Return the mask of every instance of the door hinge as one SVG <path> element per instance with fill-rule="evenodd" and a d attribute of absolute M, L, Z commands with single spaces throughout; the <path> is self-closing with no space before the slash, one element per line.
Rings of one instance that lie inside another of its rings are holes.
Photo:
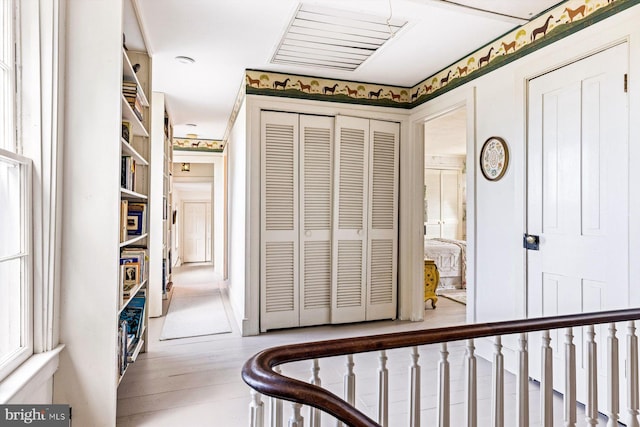
<path fill-rule="evenodd" d="M 627 93 L 628 91 L 628 74 L 625 73 L 624 76 L 624 92 Z"/>

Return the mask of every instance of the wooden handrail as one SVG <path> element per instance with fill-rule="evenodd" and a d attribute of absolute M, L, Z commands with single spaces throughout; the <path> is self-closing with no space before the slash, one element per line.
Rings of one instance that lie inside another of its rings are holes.
<path fill-rule="evenodd" d="M 399 348 L 512 334 L 635 320 L 640 319 L 640 308 L 629 309 L 538 318 L 466 325 L 378 335 L 363 336 L 274 347 L 259 352 L 246 362 L 242 370 L 242 378 L 248 385 L 262 394 L 319 408 L 351 426 L 380 427 L 375 421 L 336 395 L 323 388 L 276 373 L 273 368 L 280 364 L 298 361 Z"/>

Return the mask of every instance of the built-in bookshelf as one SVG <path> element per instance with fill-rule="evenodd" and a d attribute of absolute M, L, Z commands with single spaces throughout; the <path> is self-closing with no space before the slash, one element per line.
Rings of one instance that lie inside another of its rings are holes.
<path fill-rule="evenodd" d="M 172 246 L 173 219 L 172 180 L 173 146 L 173 125 L 167 112 L 165 110 L 164 127 L 164 139 L 163 184 L 163 299 L 167 299 L 171 293 L 173 288 L 172 277 L 172 263 L 173 255 L 171 250 Z"/>
<path fill-rule="evenodd" d="M 150 118 L 153 108 L 149 106 L 152 83 L 152 64 L 138 20 L 138 2 L 130 0 L 107 1 L 39 2 L 64 5 L 64 39 L 52 42 L 51 49 L 61 42 L 67 53 L 60 64 L 67 86 L 64 92 L 64 165 L 53 160 L 52 167 L 65 167 L 59 191 L 64 196 L 55 207 L 65 214 L 59 217 L 64 256 L 60 256 L 60 268 L 55 271 L 60 283 L 60 296 L 42 295 L 43 301 L 48 298 L 55 302 L 55 309 L 44 316 L 53 316 L 59 324 L 59 334 L 36 341 L 45 349 L 59 340 L 65 348 L 60 352 L 53 381 L 46 379 L 26 390 L 34 400 L 46 400 L 45 389 L 53 390 L 54 401 L 73 406 L 73 424 L 80 426 L 116 426 L 119 383 L 129 381 L 139 353 L 145 351 L 149 333 L 147 319 L 149 279 L 137 278 L 133 267 L 127 293 L 120 288 L 121 274 L 120 259 L 123 251 L 145 250 L 152 236 L 151 228 L 136 235 L 126 229 L 129 204 L 148 204 L 153 201 L 149 189 L 149 171 L 153 164 L 149 156 Z M 132 334 L 119 334 L 121 313 L 133 314 L 137 310 L 142 321 Z M 131 106 L 133 91 L 123 92 L 123 81 L 134 81 L 136 94 L 141 100 Z M 129 157 L 127 173 L 133 172 L 122 189 L 122 157 Z M 49 16 L 56 34 L 58 21 Z M 125 121 L 128 138 L 123 137 L 122 126 Z M 140 110 L 142 121 L 133 109 Z M 51 5 L 50 12 L 61 8 Z M 135 308 L 142 302 L 143 311 Z M 60 247 L 51 250 L 60 253 Z"/>
<path fill-rule="evenodd" d="M 146 338 L 148 313 L 149 277 L 149 242 L 150 232 L 149 215 L 151 167 L 150 160 L 150 126 L 152 110 L 147 95 L 151 80 L 151 61 L 147 53 L 129 51 L 122 47 L 122 82 L 121 107 L 122 111 L 120 193 L 120 249 L 118 262 L 119 270 L 117 285 L 118 291 L 117 323 L 114 329 L 117 333 L 118 353 L 116 370 L 119 384 L 131 363 L 134 363 L 140 353 L 146 351 Z"/>
<path fill-rule="evenodd" d="M 173 124 L 170 113 L 167 108 L 165 94 L 161 92 L 152 92 L 151 162 L 153 166 L 151 170 L 150 195 L 150 218 L 151 228 L 150 249 L 151 265 L 149 311 L 151 317 L 161 316 L 163 312 L 163 301 L 169 297 L 171 288 L 171 238 L 173 222 L 172 206 L 171 177 Z"/>

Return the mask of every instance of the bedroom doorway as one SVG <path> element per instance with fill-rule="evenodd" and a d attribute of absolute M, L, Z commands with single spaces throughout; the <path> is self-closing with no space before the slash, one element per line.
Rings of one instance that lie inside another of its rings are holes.
<path fill-rule="evenodd" d="M 461 106 L 425 122 L 424 127 L 424 229 L 424 259 L 434 261 L 439 275 L 436 293 L 439 297 L 444 297 L 466 304 L 466 165 L 467 139 L 467 106 Z"/>

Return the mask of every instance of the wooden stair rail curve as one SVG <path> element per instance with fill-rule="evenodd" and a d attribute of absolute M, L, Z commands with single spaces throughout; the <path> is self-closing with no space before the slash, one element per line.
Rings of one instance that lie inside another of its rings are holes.
<path fill-rule="evenodd" d="M 636 320 L 640 320 L 640 308 L 628 309 L 539 318 L 476 324 L 385 334 L 356 337 L 279 346 L 263 350 L 249 359 L 242 368 L 242 379 L 252 388 L 262 394 L 314 407 L 324 411 L 350 426 L 361 427 L 379 427 L 378 423 L 338 396 L 323 388 L 295 379 L 287 377 L 275 371 L 275 367 L 285 363 L 329 357 L 456 341 L 565 328 Z"/>

